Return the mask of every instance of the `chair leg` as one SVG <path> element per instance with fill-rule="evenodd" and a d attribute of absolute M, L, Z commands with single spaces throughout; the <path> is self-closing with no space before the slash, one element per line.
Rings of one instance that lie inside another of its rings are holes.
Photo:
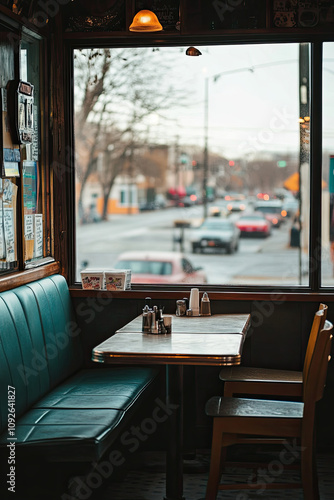
<path fill-rule="evenodd" d="M 316 462 L 314 440 L 312 436 L 307 439 L 307 443 L 302 441 L 301 462 L 301 472 L 302 484 L 304 496 L 304 500 L 320 500 L 318 482 Z"/>
<path fill-rule="evenodd" d="M 212 443 L 210 463 L 210 468 L 209 475 L 206 492 L 205 500 L 215 500 L 217 495 L 219 483 L 220 483 L 222 454 L 225 456 L 226 448 L 222 448 L 222 433 L 221 426 L 219 420 L 215 419 L 214 420 Z"/>

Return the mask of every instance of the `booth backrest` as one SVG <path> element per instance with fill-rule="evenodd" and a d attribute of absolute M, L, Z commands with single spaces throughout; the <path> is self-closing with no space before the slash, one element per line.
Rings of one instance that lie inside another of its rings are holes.
<path fill-rule="evenodd" d="M 16 419 L 22 414 L 47 392 L 82 366 L 83 360 L 83 354 L 79 329 L 76 323 L 66 279 L 59 275 L 56 275 L 24 285 L 12 290 L 0 293 L 0 382 L 1 390 L 0 413 L 0 433 L 5 429 L 8 421 L 7 387 L 14 387 L 16 394 L 15 405 Z"/>

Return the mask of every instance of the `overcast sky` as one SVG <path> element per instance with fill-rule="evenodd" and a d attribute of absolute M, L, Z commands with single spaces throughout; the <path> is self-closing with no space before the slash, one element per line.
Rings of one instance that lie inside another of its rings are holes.
<path fill-rule="evenodd" d="M 168 137 L 172 140 L 178 135 L 180 144 L 204 144 L 204 111 L 205 81 L 208 77 L 209 89 L 209 149 L 231 158 L 259 151 L 297 152 L 299 148 L 299 109 L 298 44 L 273 44 L 269 45 L 248 45 L 199 47 L 202 53 L 200 57 L 186 57 L 183 49 L 160 48 L 159 53 L 174 51 L 173 66 L 166 76 L 166 81 L 174 81 L 188 90 L 190 103 L 184 108 L 178 110 L 170 109 L 167 120 L 155 117 L 154 134 L 157 140 Z M 324 148 L 334 150 L 334 43 L 326 43 L 324 50 L 324 100 L 327 104 L 324 108 Z M 238 71 L 234 74 L 227 74 L 234 70 Z M 214 75 L 220 75 L 214 82 Z"/>
<path fill-rule="evenodd" d="M 185 55 L 186 47 L 161 47 L 153 51 L 143 47 L 142 77 L 152 80 L 152 60 L 155 65 L 166 65 L 167 71 L 160 67 L 162 74 L 160 85 L 166 89 L 172 87 L 186 90 L 187 96 L 180 106 L 175 106 L 144 119 L 141 128 L 146 137 L 152 142 L 174 145 L 178 143 L 180 148 L 193 145 L 204 149 L 205 129 L 205 83 L 208 82 L 208 149 L 230 159 L 239 158 L 266 151 L 299 155 L 299 44 L 254 44 L 199 47 L 202 53 L 200 57 L 190 57 Z M 324 43 L 324 108 L 323 147 L 329 153 L 334 154 L 334 43 Z M 118 126 L 127 127 L 127 102 L 118 100 L 112 103 Z M 146 58 L 150 58 L 150 64 L 145 64 Z M 111 49 L 116 52 L 125 49 Z M 80 94 L 76 88 L 76 97 Z"/>

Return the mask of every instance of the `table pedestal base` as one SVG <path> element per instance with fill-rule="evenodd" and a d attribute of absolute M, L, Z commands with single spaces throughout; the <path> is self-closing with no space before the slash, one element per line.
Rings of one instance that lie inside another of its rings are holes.
<path fill-rule="evenodd" d="M 166 460 L 166 496 L 163 500 L 185 500 L 183 494 L 183 366 L 173 365 L 166 365 L 166 391 L 167 405 L 173 410 L 167 421 L 168 430 L 167 435 L 169 438 L 167 443 Z"/>

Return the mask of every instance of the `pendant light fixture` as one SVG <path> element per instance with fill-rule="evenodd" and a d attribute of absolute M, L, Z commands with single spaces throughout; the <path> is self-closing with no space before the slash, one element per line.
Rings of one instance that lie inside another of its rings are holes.
<path fill-rule="evenodd" d="M 133 21 L 129 28 L 129 31 L 136 32 L 154 32 L 163 30 L 162 26 L 159 21 L 156 15 L 152 11 L 148 10 L 141 10 L 134 16 Z"/>
<path fill-rule="evenodd" d="M 186 51 L 186 55 L 191 56 L 199 56 L 203 54 L 199 51 L 200 50 L 196 48 L 191 46 L 192 47 L 189 47 Z"/>

